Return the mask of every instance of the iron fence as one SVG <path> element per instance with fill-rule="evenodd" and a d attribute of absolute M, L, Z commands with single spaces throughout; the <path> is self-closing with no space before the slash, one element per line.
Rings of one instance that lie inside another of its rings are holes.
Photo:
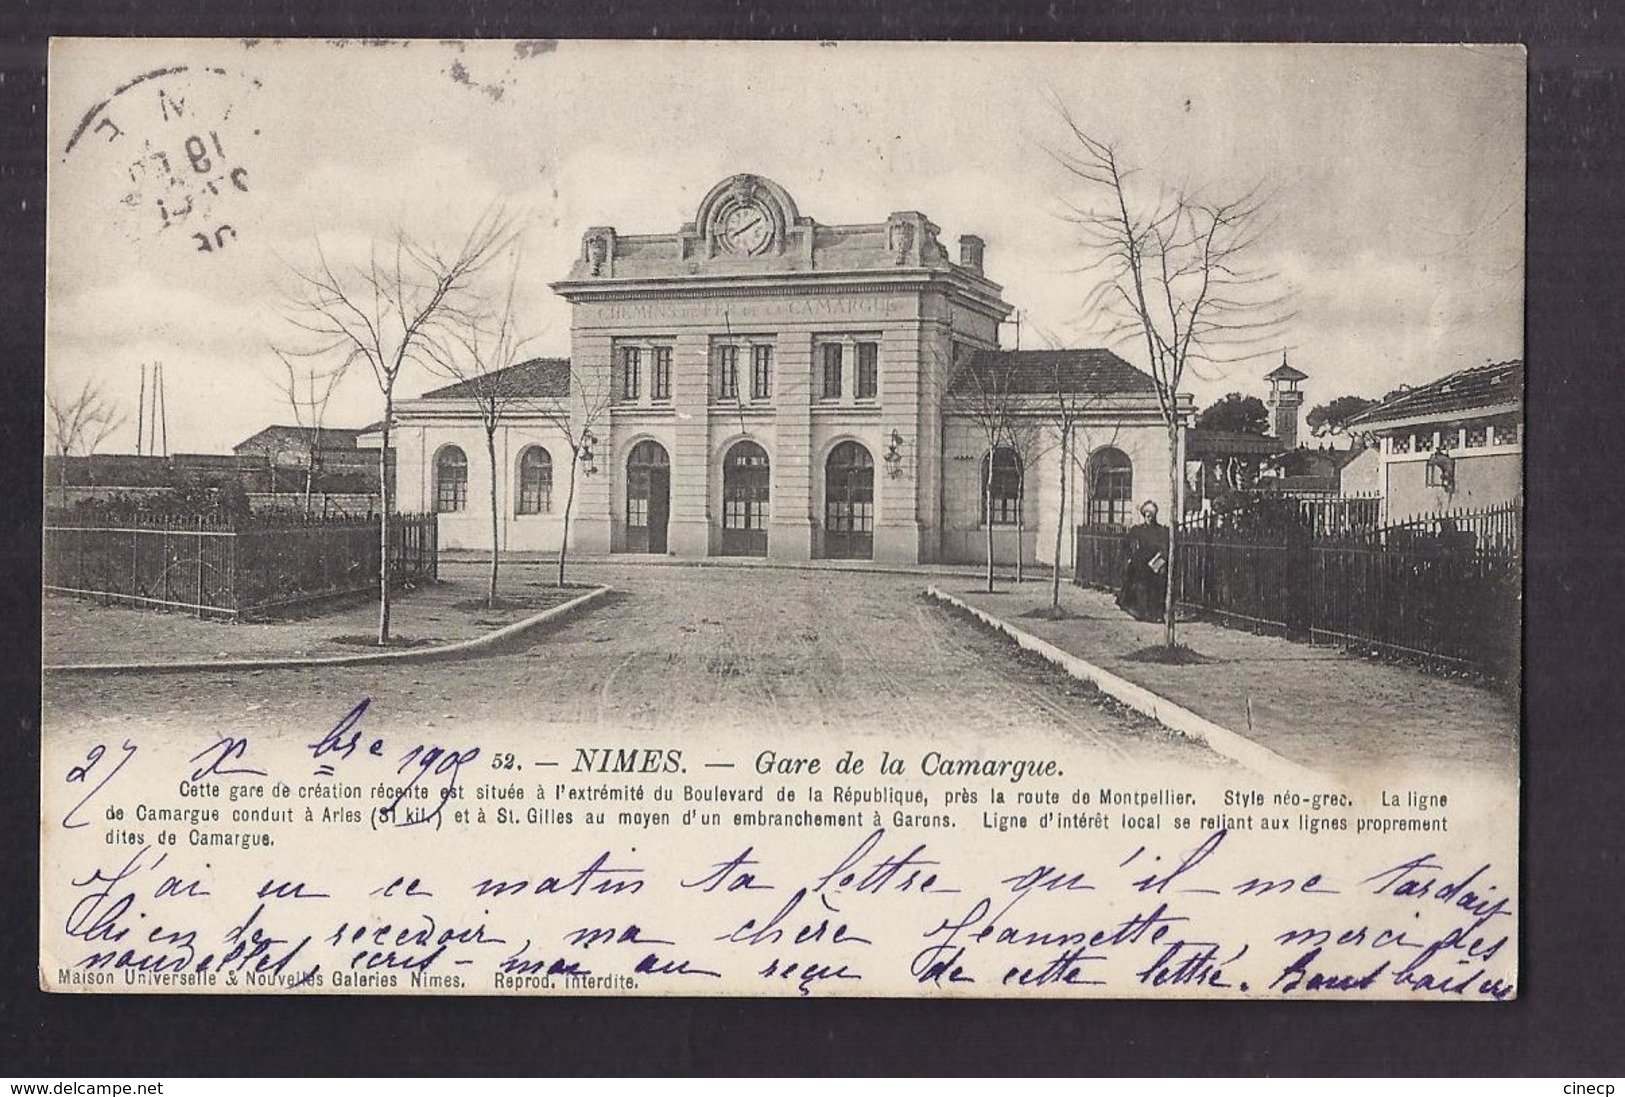
<path fill-rule="evenodd" d="M 115 524 L 73 524 L 70 519 L 45 525 L 43 546 L 44 586 L 47 591 L 232 619 L 270 615 L 327 598 L 377 589 L 380 542 L 378 518 L 285 520 L 274 523 L 235 523 L 219 520 L 128 517 Z M 396 515 L 389 522 L 391 578 L 402 583 L 437 579 L 436 521 L 433 515 Z"/>
<path fill-rule="evenodd" d="M 1317 535 L 1326 536 L 1371 533 L 1381 528 L 1383 499 L 1376 495 L 1332 495 L 1317 493 L 1299 493 L 1275 490 L 1248 489 L 1235 492 L 1219 502 L 1217 514 L 1266 514 L 1305 525 Z M 1186 522 L 1197 523 L 1207 518 L 1209 513 L 1191 514 Z"/>
<path fill-rule="evenodd" d="M 1202 517 L 1179 528 L 1173 580 L 1178 604 L 1231 625 L 1274 631 L 1287 636 L 1443 663 L 1500 678 L 1516 675 L 1520 650 L 1522 506 L 1514 505 L 1430 516 L 1375 530 L 1339 529 L 1294 516 L 1292 507 Z M 1079 526 L 1074 581 L 1110 590 L 1120 583 L 1126 558 L 1123 526 Z"/>
<path fill-rule="evenodd" d="M 1516 555 L 1521 552 L 1523 516 L 1521 506 L 1512 505 L 1489 508 L 1451 510 L 1407 519 L 1384 527 L 1380 532 L 1385 544 L 1396 546 L 1421 545 L 1448 545 L 1460 551 Z"/>

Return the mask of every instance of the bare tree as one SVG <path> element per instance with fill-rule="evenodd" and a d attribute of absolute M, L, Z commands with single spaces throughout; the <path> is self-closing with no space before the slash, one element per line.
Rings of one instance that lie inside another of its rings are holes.
<path fill-rule="evenodd" d="M 1017 487 L 1015 533 L 1015 583 L 1025 582 L 1024 551 L 1027 492 L 1030 470 L 1037 469 L 1057 439 L 1050 431 L 1042 403 L 1030 394 L 1013 394 L 1010 419 L 1006 434 L 1005 447 L 1015 455 L 1017 470 Z"/>
<path fill-rule="evenodd" d="M 1065 527 L 1076 522 L 1076 516 L 1069 524 L 1067 515 L 1071 498 L 1076 492 L 1075 481 L 1071 479 L 1075 472 L 1081 472 L 1081 456 L 1077 447 L 1080 440 L 1087 441 L 1088 412 L 1101 400 L 1101 394 L 1081 391 L 1068 381 L 1058 360 L 1051 376 L 1050 389 L 1041 405 L 1041 413 L 1054 436 L 1058 457 L 1058 496 L 1056 502 L 1056 525 L 1051 583 L 1051 611 L 1058 614 L 1060 608 L 1061 574 Z"/>
<path fill-rule="evenodd" d="M 972 352 L 945 363 L 938 360 L 937 369 L 948 378 L 939 388 L 945 413 L 971 423 L 985 448 L 981 471 L 981 504 L 986 543 L 986 588 L 989 593 L 995 590 L 993 480 L 999 450 L 1016 449 L 1019 434 L 1025 439 L 1025 428 L 1017 423 L 1020 397 L 1016 391 L 1016 374 L 1012 365 L 996 360 L 978 362 Z M 940 352 L 933 349 L 932 355 L 940 359 Z"/>
<path fill-rule="evenodd" d="M 432 346 L 448 329 L 471 322 L 479 308 L 474 283 L 478 275 L 510 246 L 516 236 L 511 220 L 500 206 L 482 213 L 456 250 L 450 253 L 399 232 L 382 259 L 374 243 L 365 263 L 334 266 L 317 240 L 313 265 L 305 269 L 295 268 L 296 285 L 287 304 L 287 320 L 311 345 L 290 353 L 299 358 L 339 358 L 342 371 L 364 362 L 371 372 L 383 400 L 379 465 L 381 515 L 380 538 L 378 645 L 389 644 L 390 614 L 390 455 L 396 386 L 404 370 L 413 365 L 427 367 L 432 361 Z"/>
<path fill-rule="evenodd" d="M 440 370 L 462 384 L 468 399 L 472 400 L 480 416 L 488 456 L 491 549 L 486 605 L 495 609 L 498 597 L 501 511 L 498 486 L 497 434 L 515 411 L 526 406 L 530 398 L 510 370 L 520 363 L 523 347 L 531 340 L 519 336 L 514 306 L 519 267 L 517 254 L 510 268 L 501 308 L 488 317 L 471 318 L 428 344 L 430 354 Z"/>
<path fill-rule="evenodd" d="M 46 396 L 52 450 L 57 458 L 60 505 L 67 505 L 68 457 L 75 453 L 87 455 L 94 454 L 99 446 L 126 422 L 127 417 L 103 392 L 99 382 L 88 378 L 79 391 L 73 395 L 57 390 L 48 390 Z"/>
<path fill-rule="evenodd" d="M 568 395 L 550 400 L 538 409 L 542 417 L 564 437 L 570 453 L 569 472 L 559 551 L 556 585 L 562 588 L 566 582 L 566 568 L 571 522 L 579 475 L 596 473 L 596 456 L 592 450 L 599 442 L 595 428 L 600 428 L 608 417 L 614 396 L 612 370 L 579 368 L 572 360 Z"/>
<path fill-rule="evenodd" d="M 1116 146 L 1087 133 L 1061 103 L 1055 105 L 1071 140 L 1054 157 L 1082 185 L 1083 199 L 1066 205 L 1088 258 L 1082 270 L 1094 282 L 1084 298 L 1084 311 L 1104 322 L 1110 341 L 1142 341 L 1169 439 L 1169 482 L 1174 511 L 1169 520 L 1164 644 L 1176 646 L 1175 604 L 1177 531 L 1183 511 L 1182 437 L 1188 407 L 1181 403 L 1179 390 L 1192 363 L 1225 365 L 1254 358 L 1279 345 L 1279 335 L 1290 316 L 1275 273 L 1259 262 L 1256 253 L 1267 228 L 1267 198 L 1257 186 L 1232 197 L 1212 199 L 1190 191 L 1140 186 L 1137 170 L 1124 164 Z"/>
<path fill-rule="evenodd" d="M 278 386 L 291 410 L 297 427 L 305 437 L 300 452 L 304 465 L 303 512 L 308 519 L 312 511 L 312 499 L 319 466 L 327 410 L 334 391 L 344 372 L 342 368 L 324 368 L 314 361 L 298 362 L 282 351 L 272 348 L 285 369 Z M 269 456 L 274 490 L 278 455 L 273 451 Z"/>

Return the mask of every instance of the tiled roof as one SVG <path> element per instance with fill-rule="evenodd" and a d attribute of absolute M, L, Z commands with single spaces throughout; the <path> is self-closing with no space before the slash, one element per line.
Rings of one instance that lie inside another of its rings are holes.
<path fill-rule="evenodd" d="M 1156 393 L 1156 385 L 1152 378 L 1109 350 L 1102 348 L 1053 350 L 995 351 L 980 350 L 969 360 L 969 368 L 957 370 L 949 390 L 960 395 L 977 392 L 979 375 L 987 384 L 989 390 L 1003 393 L 1044 395 L 1057 393 L 1110 395 Z"/>
<path fill-rule="evenodd" d="M 315 428 L 292 425 L 273 425 L 262 429 L 233 447 L 235 452 L 276 436 L 284 441 L 296 441 L 307 445 L 315 433 Z M 351 428 L 323 427 L 320 432 L 323 448 L 349 448 L 355 445 L 357 436 L 365 432 L 365 428 Z"/>
<path fill-rule="evenodd" d="M 1452 414 L 1483 407 L 1522 402 L 1524 391 L 1524 368 L 1520 359 L 1461 370 L 1431 383 L 1398 394 L 1355 417 L 1350 424 L 1370 426 L 1385 422 L 1421 418 L 1446 418 Z"/>
<path fill-rule="evenodd" d="M 1297 381 L 1306 380 L 1308 375 L 1287 364 L 1283 358 L 1282 364 L 1263 376 L 1265 380 L 1276 380 Z"/>
<path fill-rule="evenodd" d="M 564 399 L 570 394 L 570 360 L 561 358 L 536 358 L 489 374 L 482 378 L 470 379 L 424 393 L 420 399 L 474 399 L 484 392 L 500 392 L 503 396 L 545 399 Z"/>

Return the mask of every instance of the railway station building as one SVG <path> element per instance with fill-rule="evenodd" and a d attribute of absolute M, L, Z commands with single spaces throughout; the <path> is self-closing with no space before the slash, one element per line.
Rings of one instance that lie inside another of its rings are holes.
<path fill-rule="evenodd" d="M 1107 349 L 1007 350 L 1000 347 L 1000 328 L 1010 315 L 981 237 L 962 235 L 952 256 L 925 214 L 903 210 L 871 223 L 828 226 L 804 215 L 786 189 L 761 176 L 741 174 L 718 183 L 677 231 L 636 236 L 605 225 L 586 229 L 573 267 L 550 287 L 572 306 L 570 357 L 525 361 L 500 379 L 516 394 L 497 435 L 498 538 L 506 552 L 549 552 L 559 547 L 572 453 L 580 454 L 570 521 L 571 553 L 763 556 L 778 560 L 865 559 L 898 564 L 984 561 L 990 523 L 996 559 L 1052 560 L 1058 522 L 1064 531 L 1083 521 L 1131 521 L 1139 500 L 1156 499 L 1169 515 L 1168 442 L 1153 379 Z M 442 547 L 490 547 L 490 483 L 484 431 L 471 386 L 463 382 L 398 403 L 394 436 L 400 509 L 438 512 Z M 1056 402 L 1065 400 L 1077 422 L 1066 447 L 1065 507 Z M 988 401 L 1008 410 L 1010 444 L 989 445 Z"/>

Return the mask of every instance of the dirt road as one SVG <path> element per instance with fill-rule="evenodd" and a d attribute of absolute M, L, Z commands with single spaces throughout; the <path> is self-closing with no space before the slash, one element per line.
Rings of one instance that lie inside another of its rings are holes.
<path fill-rule="evenodd" d="M 616 595 L 590 614 L 492 655 L 456 662 L 400 666 L 50 678 L 45 685 L 45 725 L 78 731 L 161 726 L 320 735 L 363 697 L 373 698 L 370 723 L 465 729 L 519 724 L 539 734 L 635 734 L 696 744 L 717 733 L 748 727 L 757 743 L 806 743 L 823 735 L 845 743 L 908 732 L 943 738 L 971 751 L 1067 744 L 1104 763 L 1221 766 L 1212 754 L 1104 701 L 1074 681 L 920 598 L 920 577 L 843 572 L 589 564 L 576 567 L 571 578 L 614 585 Z M 546 566 L 509 566 L 507 584 L 546 582 Z M 478 567 L 455 565 L 446 570 L 451 580 L 477 583 Z"/>

